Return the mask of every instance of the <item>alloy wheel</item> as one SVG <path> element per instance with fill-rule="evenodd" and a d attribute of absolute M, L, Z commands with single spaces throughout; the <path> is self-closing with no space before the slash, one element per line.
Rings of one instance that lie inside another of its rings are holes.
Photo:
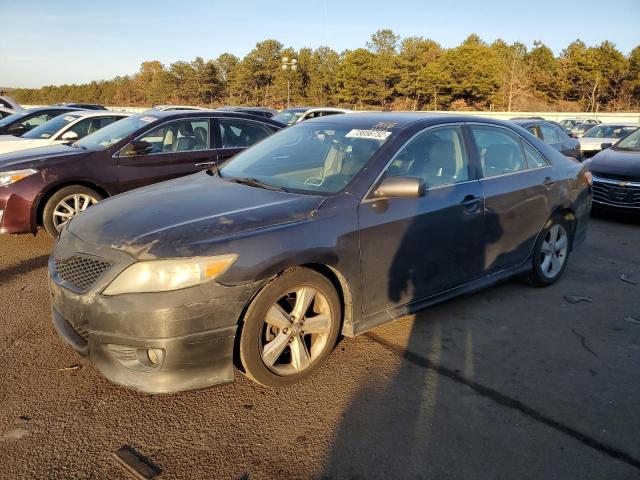
<path fill-rule="evenodd" d="M 270 307 L 260 329 L 260 346 L 261 358 L 265 366 L 278 375 L 285 376 L 296 374 L 308 368 L 324 351 L 330 336 L 332 322 L 331 311 L 327 298 L 315 288 L 304 286 L 285 294 Z"/>
<path fill-rule="evenodd" d="M 86 210 L 89 207 L 98 203 L 97 199 L 87 194 L 81 193 L 76 193 L 64 197 L 55 207 L 53 213 L 53 223 L 57 231 L 60 231 L 68 221 L 82 211 Z"/>
<path fill-rule="evenodd" d="M 548 231 L 541 245 L 541 270 L 544 276 L 550 279 L 558 275 L 561 271 L 566 260 L 568 248 L 568 236 L 564 227 L 559 224 L 554 224 Z"/>

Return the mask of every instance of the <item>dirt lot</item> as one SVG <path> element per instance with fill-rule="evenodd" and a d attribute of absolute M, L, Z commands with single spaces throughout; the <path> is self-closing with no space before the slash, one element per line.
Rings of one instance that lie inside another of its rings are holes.
<path fill-rule="evenodd" d="M 440 478 L 625 479 L 640 478 L 640 222 L 622 219 L 593 218 L 587 243 L 574 253 L 563 280 L 549 289 L 533 289 L 515 280 L 405 318 L 353 340 L 343 340 L 321 372 L 301 384 L 280 390 L 261 389 L 238 374 L 235 384 L 176 396 L 148 396 L 113 386 L 58 338 L 51 324 L 46 283 L 46 261 L 52 244 L 44 235 L 0 238 L 0 478 L 127 478 L 109 454 L 126 443 L 139 450 L 163 470 L 162 478 Z M 569 302 L 564 296 L 588 296 L 592 301 Z M 619 279 L 626 273 L 634 284 Z"/>

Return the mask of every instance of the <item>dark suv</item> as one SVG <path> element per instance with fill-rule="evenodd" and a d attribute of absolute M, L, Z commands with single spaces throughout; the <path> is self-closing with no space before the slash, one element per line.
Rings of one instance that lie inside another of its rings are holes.
<path fill-rule="evenodd" d="M 211 111 L 181 111 L 155 112 L 132 116 L 114 123 L 72 144 L 32 149 L 0 156 L 0 233 L 35 233 L 40 224 L 53 236 L 75 215 L 106 197 L 139 187 L 185 175 L 216 166 L 283 127 L 280 123 L 260 117 L 240 113 Z"/>

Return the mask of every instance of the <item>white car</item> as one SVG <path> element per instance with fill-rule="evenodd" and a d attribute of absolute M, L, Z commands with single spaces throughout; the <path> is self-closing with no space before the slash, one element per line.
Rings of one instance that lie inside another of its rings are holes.
<path fill-rule="evenodd" d="M 342 108 L 328 107 L 296 107 L 283 110 L 279 114 L 275 115 L 272 119 L 288 125 L 292 125 L 312 118 L 331 115 L 348 113 L 352 112 L 351 110 Z"/>
<path fill-rule="evenodd" d="M 7 117 L 14 114 L 16 112 L 11 109 L 1 106 L 0 107 L 0 119 Z"/>
<path fill-rule="evenodd" d="M 12 97 L 3 95 L 1 96 L 0 97 L 0 107 L 10 110 L 14 113 L 24 110 L 24 108 L 17 103 Z"/>
<path fill-rule="evenodd" d="M 60 115 L 27 132 L 20 137 L 5 135 L 0 135 L 0 154 L 64 143 L 71 143 L 112 123 L 132 115 L 131 113 L 102 110 L 103 111 L 75 111 Z"/>
<path fill-rule="evenodd" d="M 614 144 L 621 138 L 631 133 L 640 127 L 640 124 L 629 123 L 627 124 L 601 124 L 594 126 L 586 132 L 583 136 L 579 138 L 580 147 L 583 157 L 590 157 L 596 154 L 602 149 L 601 145 L 604 143 Z"/>

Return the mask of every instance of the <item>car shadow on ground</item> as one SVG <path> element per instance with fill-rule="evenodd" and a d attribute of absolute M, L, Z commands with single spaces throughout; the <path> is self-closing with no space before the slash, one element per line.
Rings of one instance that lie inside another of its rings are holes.
<path fill-rule="evenodd" d="M 513 321 L 501 326 L 483 316 L 483 301 L 494 302 L 496 297 L 506 299 L 529 295 L 540 299 L 519 277 L 501 283 L 479 293 L 465 295 L 447 303 L 418 312 L 413 321 L 409 318 L 399 322 L 409 323 L 407 336 L 400 339 L 392 327 L 382 327 L 365 334 L 362 340 L 369 341 L 372 349 L 381 348 L 396 355 L 399 360 L 395 373 L 386 382 L 365 384 L 356 392 L 344 414 L 325 464 L 323 478 L 560 478 L 574 477 L 610 478 L 612 465 L 602 461 L 607 456 L 638 468 L 637 459 L 599 440 L 560 414 L 527 399 L 527 393 L 538 388 L 535 378 L 516 381 L 494 364 L 513 355 L 517 345 L 509 344 L 509 337 L 492 334 L 491 328 L 519 329 L 519 322 L 535 322 L 536 313 L 518 310 L 518 300 L 511 303 Z M 413 273 L 411 278 L 399 279 L 395 274 L 396 285 L 389 285 L 389 299 L 398 298 L 393 289 L 405 290 L 424 273 Z M 500 222 L 493 218 L 493 241 L 499 241 L 501 234 Z M 576 442 L 581 446 L 567 455 L 565 442 Z M 546 362 L 534 352 L 532 362 Z M 532 395 L 549 395 L 545 389 Z M 584 455 L 591 457 L 587 463 L 580 460 Z M 624 216 L 623 221 L 637 222 Z M 489 345 L 492 351 L 481 351 Z M 524 328 L 520 335 L 528 335 Z"/>
<path fill-rule="evenodd" d="M 49 255 L 41 255 L 25 260 L 23 260 L 16 264 L 5 268 L 0 268 L 0 283 L 11 280 L 17 275 L 22 274 L 26 274 L 32 271 L 45 267 L 48 261 Z"/>

